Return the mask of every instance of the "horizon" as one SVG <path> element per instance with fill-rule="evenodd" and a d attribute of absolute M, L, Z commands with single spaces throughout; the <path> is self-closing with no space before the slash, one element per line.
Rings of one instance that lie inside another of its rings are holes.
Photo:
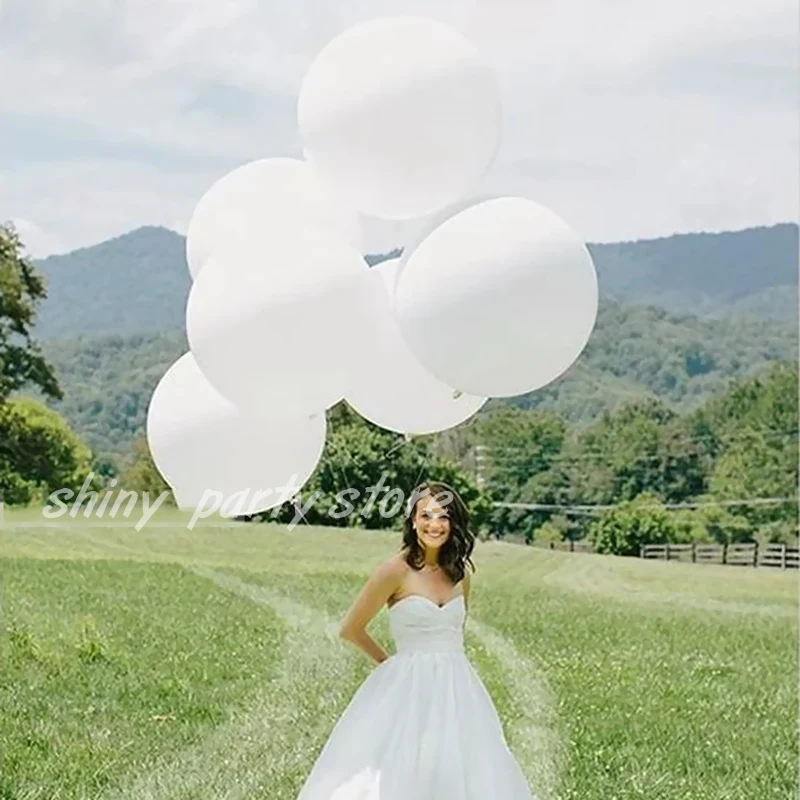
<path fill-rule="evenodd" d="M 636 239 L 603 241 L 587 241 L 588 246 L 618 245 L 660 241 L 676 237 L 711 235 L 737 234 L 752 230 L 776 228 L 786 226 L 800 227 L 797 221 L 791 220 L 785 220 L 770 223 L 749 225 L 743 228 L 715 230 L 697 230 L 677 231 L 664 235 Z M 51 253 L 44 256 L 26 253 L 27 257 L 34 261 L 44 261 L 49 259 L 62 257 L 101 246 L 131 236 L 148 229 L 165 231 L 175 235 L 185 240 L 185 234 L 166 225 L 150 224 L 146 223 L 99 241 L 62 252 Z M 394 245 L 380 251 L 376 250 L 364 254 L 365 258 L 385 255 L 397 249 L 402 249 L 402 245 Z"/>

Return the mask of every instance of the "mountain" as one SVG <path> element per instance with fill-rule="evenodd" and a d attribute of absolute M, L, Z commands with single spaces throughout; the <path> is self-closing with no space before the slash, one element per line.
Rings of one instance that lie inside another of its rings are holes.
<path fill-rule="evenodd" d="M 596 264 L 602 296 L 619 302 L 658 306 L 676 313 L 691 313 L 711 319 L 733 312 L 769 319 L 796 320 L 797 310 L 798 227 L 786 223 L 734 232 L 679 234 L 664 238 L 611 244 L 588 245 Z M 144 227 L 99 244 L 35 262 L 39 270 L 47 279 L 49 296 L 40 308 L 37 335 L 48 340 L 87 334 L 163 332 L 182 328 L 191 279 L 185 263 L 185 239 L 166 228 Z"/>
<path fill-rule="evenodd" d="M 562 377 L 537 392 L 501 402 L 556 411 L 576 423 L 586 422 L 627 400 L 645 395 L 657 395 L 676 408 L 691 408 L 711 397 L 723 394 L 732 378 L 756 374 L 775 361 L 797 360 L 797 337 L 793 326 L 783 322 L 742 318 L 706 320 L 688 315 L 676 316 L 658 308 L 625 306 L 607 300 L 602 303 L 596 327 L 584 353 Z M 55 369 L 66 398 L 56 406 L 97 452 L 122 455 L 129 450 L 133 438 L 143 432 L 146 412 L 152 392 L 169 365 L 188 349 L 183 329 L 166 333 L 93 335 L 70 340 L 44 342 L 44 353 Z"/>
<path fill-rule="evenodd" d="M 724 394 L 731 379 L 754 376 L 776 361 L 797 361 L 798 339 L 795 325 L 781 320 L 760 319 L 731 315 L 718 319 L 706 319 L 688 314 L 677 315 L 651 306 L 622 305 L 607 299 L 602 301 L 596 326 L 584 351 L 574 365 L 556 381 L 528 395 L 512 398 L 508 402 L 513 405 L 554 411 L 577 423 L 591 420 L 604 411 L 631 399 L 648 395 L 660 398 L 677 409 L 693 408 L 710 398 Z"/>
<path fill-rule="evenodd" d="M 732 378 L 755 374 L 777 360 L 797 360 L 797 225 L 785 224 L 727 233 L 681 234 L 655 240 L 589 245 L 597 268 L 602 295 L 596 328 L 582 356 L 560 379 L 532 394 L 501 402 L 552 410 L 580 424 L 628 399 L 654 394 L 677 408 L 689 408 L 724 392 Z M 91 247 L 36 262 L 48 281 L 49 297 L 40 309 L 38 335 L 66 393 L 58 408 L 98 453 L 124 456 L 134 437 L 143 433 L 146 411 L 152 392 L 167 367 L 187 349 L 184 327 L 185 306 L 190 287 L 183 237 L 165 228 L 146 227 Z"/>
<path fill-rule="evenodd" d="M 62 255 L 51 256 L 34 263 L 47 282 L 49 296 L 41 305 L 38 313 L 37 336 L 44 339 L 64 338 L 93 333 L 113 333 L 128 334 L 151 331 L 165 331 L 182 327 L 191 280 L 185 261 L 185 239 L 174 231 L 158 227 L 142 227 L 119 237 Z"/>
<path fill-rule="evenodd" d="M 655 305 L 667 310 L 714 317 L 733 312 L 746 313 L 764 317 L 793 320 L 797 314 L 798 258 L 798 226 L 785 223 L 767 227 L 752 228 L 736 232 L 679 234 L 651 240 L 589 246 L 597 267 L 602 294 L 625 303 Z"/>

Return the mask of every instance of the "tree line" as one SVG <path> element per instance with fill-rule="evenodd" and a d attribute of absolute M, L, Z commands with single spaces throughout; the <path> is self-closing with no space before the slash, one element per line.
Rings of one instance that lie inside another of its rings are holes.
<path fill-rule="evenodd" d="M 403 514 L 386 516 L 386 504 L 366 502 L 367 496 L 399 490 L 405 498 L 424 479 L 440 479 L 460 490 L 471 507 L 473 526 L 482 535 L 523 537 L 527 542 L 588 539 L 601 551 L 634 554 L 642 542 L 682 542 L 797 541 L 797 367 L 795 359 L 779 362 L 760 374 L 731 381 L 725 393 L 681 412 L 658 397 L 638 396 L 605 411 L 588 424 L 577 423 L 551 410 L 495 404 L 457 429 L 423 437 L 404 437 L 370 425 L 343 402 L 328 411 L 329 432 L 321 463 L 300 496 L 316 498 L 303 517 L 307 523 L 372 528 L 397 526 Z M 144 437 L 139 433 L 125 459 L 116 459 L 90 448 L 58 412 L 21 391 L 35 392 L 45 401 L 60 401 L 64 394 L 55 373 L 31 334 L 37 304 L 46 296 L 46 288 L 28 259 L 14 230 L 0 227 L 0 493 L 7 504 L 42 503 L 55 489 L 70 488 L 77 492 L 91 472 L 93 489 L 121 488 L 159 493 L 168 489 L 154 465 Z M 256 519 L 293 520 L 296 508 L 288 504 L 274 512 L 265 512 Z M 348 488 L 358 494 L 350 514 L 343 514 L 342 492 Z M 533 509 L 501 504 L 533 505 Z"/>
<path fill-rule="evenodd" d="M 501 535 L 513 532 L 532 540 L 589 539 L 598 550 L 635 554 L 642 543 L 729 543 L 758 540 L 796 543 L 798 466 L 797 364 L 789 361 L 775 365 L 760 376 L 734 381 L 725 394 L 681 415 L 654 398 L 629 401 L 584 428 L 569 427 L 558 415 L 507 408 L 497 410 L 478 421 L 476 435 L 486 448 L 482 468 L 491 501 L 550 506 L 536 511 L 495 506 L 488 527 Z"/>
<path fill-rule="evenodd" d="M 511 405 L 551 412 L 565 418 L 570 423 L 585 424 L 617 406 L 620 399 L 647 396 L 664 400 L 673 408 L 685 412 L 724 392 L 731 379 L 757 374 L 772 362 L 797 359 L 796 327 L 784 322 L 735 317 L 713 320 L 677 316 L 657 308 L 624 306 L 604 298 L 590 342 L 574 366 L 554 382 L 535 392 L 514 398 L 490 400 L 490 407 Z M 134 439 L 143 431 L 149 399 L 157 383 L 170 364 L 189 348 L 183 330 L 161 333 L 90 335 L 67 340 L 42 342 L 43 351 L 63 387 L 64 398 L 49 404 L 64 415 L 94 449 L 122 463 L 130 453 Z"/>
<path fill-rule="evenodd" d="M 403 514 L 387 517 L 382 513 L 393 489 L 407 497 L 423 479 L 437 479 L 453 485 L 470 505 L 475 532 L 500 538 L 509 536 L 531 542 L 590 540 L 597 551 L 635 555 L 643 543 L 731 543 L 752 541 L 797 543 L 798 515 L 797 365 L 788 362 L 773 366 L 764 375 L 735 382 L 726 394 L 689 413 L 678 414 L 656 399 L 627 402 L 586 427 L 574 426 L 552 413 L 512 407 L 498 407 L 449 432 L 408 438 L 373 426 L 342 402 L 328 412 L 329 432 L 320 465 L 301 493 L 301 499 L 315 498 L 302 519 L 310 524 L 375 528 L 399 527 Z M 139 489 L 152 488 L 160 480 L 142 439 L 134 465 Z M 295 509 L 288 503 L 276 516 L 281 521 L 295 520 Z M 353 512 L 344 516 L 345 490 L 354 490 Z M 384 506 L 366 501 L 377 492 Z M 257 516 L 258 520 L 276 518 L 274 511 Z M 515 508 L 513 504 L 538 508 Z"/>

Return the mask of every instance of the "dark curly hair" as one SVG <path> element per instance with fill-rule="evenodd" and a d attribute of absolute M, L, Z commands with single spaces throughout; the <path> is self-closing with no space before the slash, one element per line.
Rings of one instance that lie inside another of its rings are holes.
<path fill-rule="evenodd" d="M 447 507 L 450 526 L 450 532 L 447 540 L 439 550 L 439 565 L 448 576 L 453 584 L 457 584 L 465 577 L 468 564 L 474 574 L 476 569 L 470 557 L 475 543 L 475 536 L 469 529 L 469 513 L 466 505 L 456 490 L 443 482 L 429 481 L 417 487 L 412 494 L 407 505 L 401 550 L 405 550 L 405 561 L 416 571 L 424 566 L 424 552 L 418 541 L 413 522 L 419 500 L 430 495 L 435 498 L 443 496 L 451 498 L 442 503 Z"/>

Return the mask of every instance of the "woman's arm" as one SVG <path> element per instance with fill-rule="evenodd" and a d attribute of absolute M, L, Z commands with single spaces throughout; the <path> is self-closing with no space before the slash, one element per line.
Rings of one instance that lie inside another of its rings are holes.
<path fill-rule="evenodd" d="M 468 610 L 468 603 L 470 587 L 470 576 L 469 572 L 465 572 L 462 582 L 463 584 L 463 590 L 464 596 L 465 604 Z"/>
<path fill-rule="evenodd" d="M 463 587 L 462 589 L 464 596 L 465 611 L 464 620 L 462 628 L 466 631 L 466 627 L 467 615 L 469 610 L 469 606 L 468 602 L 470 587 L 470 576 L 469 572 L 465 572 L 464 577 L 462 580 Z"/>
<path fill-rule="evenodd" d="M 378 566 L 362 588 L 340 624 L 339 636 L 346 641 L 353 643 L 379 664 L 386 660 L 389 656 L 367 632 L 366 627 L 381 608 L 400 586 L 403 578 L 405 569 L 403 563 L 393 558 Z"/>

